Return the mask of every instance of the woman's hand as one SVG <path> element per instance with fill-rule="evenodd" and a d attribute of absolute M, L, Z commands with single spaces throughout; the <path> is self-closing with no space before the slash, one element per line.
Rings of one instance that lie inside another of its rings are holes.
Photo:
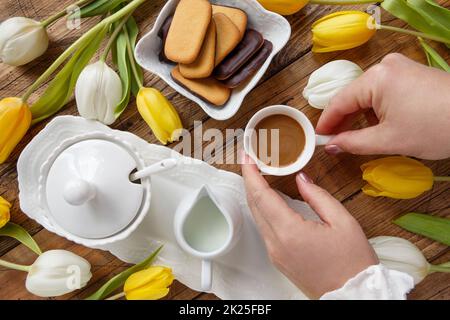
<path fill-rule="evenodd" d="M 362 76 L 340 91 L 332 100 L 320 118 L 316 130 L 320 134 L 331 134 L 341 132 L 325 147 L 329 153 L 335 154 L 343 151 L 355 154 L 399 154 L 413 156 L 425 159 L 436 160 L 450 157 L 450 74 L 442 71 L 419 64 L 399 54 L 389 54 L 378 64 L 366 71 Z M 358 130 L 344 131 L 360 112 L 367 112 L 369 122 L 374 126 Z"/>
<path fill-rule="evenodd" d="M 324 223 L 303 220 L 301 215 L 293 211 L 281 197 L 278 193 L 271 189 L 252 160 L 244 153 L 242 161 L 242 173 L 245 181 L 248 203 L 260 232 L 264 240 L 270 257 L 275 266 L 306 294 L 312 298 L 319 298 L 325 293 L 340 288 L 351 278 L 371 265 L 378 264 L 377 256 L 367 240 L 359 224 L 348 212 L 343 205 L 324 190 L 313 183 L 303 172 L 296 177 L 297 186 L 302 197 L 316 212 Z"/>

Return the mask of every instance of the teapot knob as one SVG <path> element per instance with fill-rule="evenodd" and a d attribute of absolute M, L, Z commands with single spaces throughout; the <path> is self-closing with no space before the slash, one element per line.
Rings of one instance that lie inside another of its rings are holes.
<path fill-rule="evenodd" d="M 82 179 L 77 179 L 68 182 L 64 188 L 63 196 L 66 202 L 74 206 L 80 206 L 95 198 L 96 194 L 96 190 L 94 186 L 90 183 Z"/>

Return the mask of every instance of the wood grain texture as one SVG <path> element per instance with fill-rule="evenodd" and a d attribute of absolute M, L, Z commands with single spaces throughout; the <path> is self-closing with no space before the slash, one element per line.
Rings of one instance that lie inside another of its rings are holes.
<path fill-rule="evenodd" d="M 195 121 L 202 121 L 203 129 L 216 128 L 224 132 L 228 129 L 242 129 L 253 114 L 263 107 L 274 104 L 286 104 L 303 111 L 315 124 L 320 116 L 319 111 L 308 106 L 301 93 L 311 72 L 327 62 L 336 59 L 346 59 L 357 62 L 364 70 L 377 63 L 389 52 L 400 52 L 417 61 L 425 63 L 426 59 L 416 40 L 408 36 L 381 31 L 369 42 L 361 47 L 346 51 L 326 54 L 312 54 L 311 49 L 310 28 L 312 23 L 320 17 L 334 11 L 357 9 L 365 10 L 366 6 L 325 6 L 309 5 L 300 12 L 287 18 L 292 25 L 292 35 L 289 43 L 275 59 L 259 85 L 248 95 L 237 115 L 228 121 L 222 122 L 211 119 L 196 105 L 175 92 L 160 79 L 149 73 L 145 73 L 145 84 L 159 89 L 170 99 L 180 113 L 185 128 L 192 131 Z M 403 201 L 367 197 L 359 191 L 363 184 L 359 165 L 374 157 L 358 157 L 347 155 L 332 157 L 319 150 L 305 170 L 319 185 L 325 188 L 345 205 L 361 224 L 368 237 L 387 235 L 403 237 L 415 243 L 432 263 L 440 263 L 450 260 L 450 249 L 445 246 L 403 230 L 391 223 L 392 220 L 411 210 L 445 216 L 450 214 L 450 185 L 438 183 L 431 191 L 416 199 Z M 22 213 L 19 206 L 16 164 L 18 156 L 25 146 L 49 121 L 45 121 L 31 129 L 6 163 L 0 166 L 0 195 L 12 202 L 12 221 L 21 225 L 29 231 L 44 250 L 61 248 L 73 251 L 89 260 L 93 268 L 93 278 L 87 287 L 57 299 L 81 299 L 93 292 L 111 277 L 125 269 L 127 265 L 106 252 L 85 248 L 52 234 Z M 18 69 L 0 64 L 0 97 L 18 96 L 76 39 L 86 30 L 98 22 L 98 18 L 84 19 L 80 30 L 67 30 L 64 19 L 49 27 L 51 42 L 48 51 L 35 61 Z M 22 16 L 43 19 L 71 4 L 72 0 L 0 0 L 0 21 L 12 16 Z M 450 274 L 432 274 L 409 294 L 409 299 L 450 299 Z M 24 289 L 25 274 L 0 268 L 0 299 L 36 299 Z M 135 103 L 131 102 L 127 109 L 113 127 L 122 130 L 129 131 L 152 143 L 158 143 L 148 127 L 137 112 Z M 30 265 L 35 258 L 25 247 L 8 238 L 0 238 L 0 255 L 2 259 Z M 135 14 L 142 35 L 151 29 L 156 18 L 165 1 L 153 0 L 144 4 Z M 214 295 L 195 292 L 177 282 L 173 286 L 168 299 L 216 299 Z M 268 178 L 271 185 L 294 198 L 299 196 L 293 176 Z M 450 160 L 427 162 L 437 175 L 450 175 Z M 382 11 L 383 23 L 405 28 L 405 23 Z M 58 115 L 69 114 L 78 115 L 73 99 Z M 240 173 L 239 165 L 215 164 L 219 168 Z M 450 62 L 450 52 L 441 46 L 437 46 L 438 51 Z M 225 153 L 228 158 L 236 158 L 236 148 Z M 223 142 L 224 146 L 236 145 L 239 138 Z M 44 90 L 43 86 L 32 96 L 31 102 Z M 438 1 L 449 8 L 450 1 Z M 365 125 L 362 120 L 357 126 Z M 210 162 L 214 159 L 203 159 Z"/>

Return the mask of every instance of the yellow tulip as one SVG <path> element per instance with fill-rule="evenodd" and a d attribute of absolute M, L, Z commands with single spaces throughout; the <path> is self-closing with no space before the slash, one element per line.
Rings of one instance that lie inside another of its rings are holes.
<path fill-rule="evenodd" d="M 27 104 L 23 102 L 21 98 L 13 97 L 5 98 L 0 101 L 0 164 L 6 161 L 10 154 L 26 133 L 30 127 L 32 115 Z"/>
<path fill-rule="evenodd" d="M 368 184 L 363 187 L 362 191 L 367 195 L 375 197 L 383 196 L 398 199 L 412 199 L 431 189 L 434 183 L 434 179 L 433 172 L 427 167 L 420 162 L 410 158 L 399 156 L 393 156 L 371 161 L 361 166 L 363 173 L 363 178 Z"/>
<path fill-rule="evenodd" d="M 266 9 L 270 11 L 272 11 L 282 15 L 291 15 L 301 10 L 309 1 L 310 0 L 258 0 L 259 3 Z"/>
<path fill-rule="evenodd" d="M 157 266 L 154 266 L 147 269 L 132 274 L 126 281 L 124 287 L 124 292 L 127 300 L 157 300 L 166 296 L 169 292 L 169 287 L 175 279 L 170 268 Z"/>
<path fill-rule="evenodd" d="M 161 92 L 153 88 L 148 88 L 142 87 L 137 96 L 137 104 L 138 110 L 142 117 L 150 127 L 158 140 L 164 145 L 170 142 L 178 140 L 182 132 L 183 127 L 179 116 L 176 110 L 173 106 Z"/>
<path fill-rule="evenodd" d="M 363 44 L 372 38 L 376 31 L 375 24 L 372 29 L 369 27 L 373 20 L 373 18 L 367 13 L 359 11 L 343 11 L 330 14 L 325 16 L 313 23 L 312 27 L 313 41 L 312 52 L 329 52 L 353 48 Z"/>
<path fill-rule="evenodd" d="M 10 212 L 11 204 L 3 198 L 0 195 L 0 228 L 1 228 L 7 224 L 9 222 L 10 218 Z"/>

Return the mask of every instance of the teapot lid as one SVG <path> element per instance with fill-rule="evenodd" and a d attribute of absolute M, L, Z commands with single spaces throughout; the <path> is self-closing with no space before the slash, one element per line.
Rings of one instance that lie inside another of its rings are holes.
<path fill-rule="evenodd" d="M 50 216 L 59 227 L 72 234 L 83 238 L 96 239 L 103 239 L 119 233 L 128 227 L 139 214 L 145 197 L 145 189 L 143 185 L 130 181 L 130 174 L 137 166 L 137 160 L 130 151 L 115 141 L 98 138 L 93 138 L 76 142 L 61 151 L 56 156 L 50 166 L 44 184 L 45 193 L 40 192 L 46 203 Z"/>

